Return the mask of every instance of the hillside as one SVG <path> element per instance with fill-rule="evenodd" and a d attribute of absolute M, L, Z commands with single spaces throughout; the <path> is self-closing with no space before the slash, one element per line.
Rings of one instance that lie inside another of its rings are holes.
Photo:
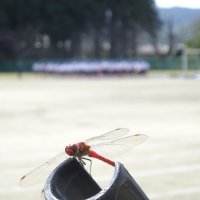
<path fill-rule="evenodd" d="M 200 9 L 193 9 L 185 8 L 175 7 L 173 8 L 159 8 L 158 11 L 159 16 L 163 23 L 163 26 L 159 36 L 160 41 L 165 42 L 163 43 L 167 42 L 168 35 L 169 29 L 167 26 L 168 22 L 172 23 L 173 25 L 173 31 L 176 35 L 176 41 L 183 41 L 187 40 L 193 36 L 194 32 L 194 22 L 200 19 Z"/>
<path fill-rule="evenodd" d="M 176 31 L 177 31 L 183 28 L 184 27 L 188 26 L 199 18 L 200 18 L 200 9 L 191 9 L 185 8 L 175 7 L 173 8 L 162 8 L 158 9 L 158 12 L 160 17 L 162 21 L 166 22 L 170 20 L 174 23 Z"/>

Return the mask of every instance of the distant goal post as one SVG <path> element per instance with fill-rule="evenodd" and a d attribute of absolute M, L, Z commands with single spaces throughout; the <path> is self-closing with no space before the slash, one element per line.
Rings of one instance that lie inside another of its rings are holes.
<path fill-rule="evenodd" d="M 190 48 L 185 45 L 186 44 L 181 44 L 178 49 L 181 50 L 181 69 L 182 73 L 186 75 L 187 74 L 190 72 L 193 72 L 200 73 L 200 48 Z"/>

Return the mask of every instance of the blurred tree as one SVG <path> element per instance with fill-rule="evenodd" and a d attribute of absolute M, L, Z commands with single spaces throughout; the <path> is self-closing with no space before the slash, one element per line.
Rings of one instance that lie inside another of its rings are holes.
<path fill-rule="evenodd" d="M 35 51 L 34 45 L 36 38 L 39 33 L 40 26 L 39 26 L 38 22 L 40 22 L 40 17 L 38 13 L 38 6 L 40 5 L 38 0 L 32 0 L 28 1 L 20 0 L 17 1 L 13 0 L 2 0 L 0 3 L 0 46 L 1 46 L 0 50 L 1 56 L 8 57 L 17 58 L 24 55 L 24 54 L 28 54 L 29 51 L 32 56 Z"/>
<path fill-rule="evenodd" d="M 151 35 L 150 36 L 154 39 L 156 38 L 156 33 L 160 25 L 160 21 L 157 14 L 154 2 L 153 0 L 111 0 L 107 2 L 112 13 L 111 32 L 111 56 L 113 57 L 121 55 L 122 56 L 127 56 L 132 55 L 136 53 L 137 43 L 137 38 L 142 29 Z"/>
<path fill-rule="evenodd" d="M 187 41 L 187 45 L 190 47 L 196 48 L 200 48 L 200 19 L 198 19 L 193 25 L 194 33 L 192 38 Z"/>
<path fill-rule="evenodd" d="M 59 56 L 80 57 L 82 53 L 82 37 L 86 35 L 89 40 L 93 42 L 93 47 L 90 56 L 98 57 L 102 56 L 103 48 L 105 45 L 111 57 L 124 56 L 131 56 L 135 54 L 137 49 L 137 38 L 142 30 L 147 32 L 155 41 L 157 31 L 160 24 L 153 0 L 75 0 L 77 1 L 61 0 L 57 1 L 51 0 L 0 0 L 0 57 L 11 57 L 15 58 L 22 57 L 57 57 Z"/>

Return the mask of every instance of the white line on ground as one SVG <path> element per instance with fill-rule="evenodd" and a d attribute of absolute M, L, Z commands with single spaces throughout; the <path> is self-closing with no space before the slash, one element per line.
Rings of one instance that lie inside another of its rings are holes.
<path fill-rule="evenodd" d="M 200 171 L 200 165 L 196 164 L 194 165 L 179 165 L 174 167 L 170 167 L 154 169 L 146 170 L 135 172 L 135 176 L 138 177 L 154 176 L 166 174 L 170 173 L 171 174 L 179 173 L 188 172 Z"/>
<path fill-rule="evenodd" d="M 189 188 L 184 188 L 173 190 L 166 192 L 153 193 L 148 195 L 150 199 L 162 199 L 164 197 L 166 198 L 168 196 L 178 196 L 185 195 L 189 194 L 200 193 L 200 188 L 198 187 L 191 187 Z"/>
<path fill-rule="evenodd" d="M 190 150 L 180 151 L 181 150 L 174 152 L 159 152 L 155 154 L 142 157 L 130 156 L 127 157 L 126 163 L 136 161 L 136 162 L 140 161 L 138 162 L 143 162 L 165 158 L 165 159 L 168 158 L 172 159 L 173 158 L 178 158 L 182 157 L 182 158 L 187 156 L 191 157 L 192 156 L 199 156 L 200 154 L 200 149 L 192 149 L 194 150 Z"/>

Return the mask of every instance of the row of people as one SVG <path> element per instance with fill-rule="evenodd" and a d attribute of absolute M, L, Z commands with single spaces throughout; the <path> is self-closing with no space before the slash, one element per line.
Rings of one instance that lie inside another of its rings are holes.
<path fill-rule="evenodd" d="M 52 61 L 46 62 L 35 62 L 32 67 L 33 72 L 39 72 L 60 73 L 84 73 L 88 74 L 95 73 L 101 73 L 99 72 L 106 73 L 118 73 L 122 72 L 131 73 L 143 73 L 147 72 L 150 68 L 150 66 L 148 62 L 142 60 L 139 60 L 135 61 L 87 61 L 83 61 L 53 62 Z"/>

